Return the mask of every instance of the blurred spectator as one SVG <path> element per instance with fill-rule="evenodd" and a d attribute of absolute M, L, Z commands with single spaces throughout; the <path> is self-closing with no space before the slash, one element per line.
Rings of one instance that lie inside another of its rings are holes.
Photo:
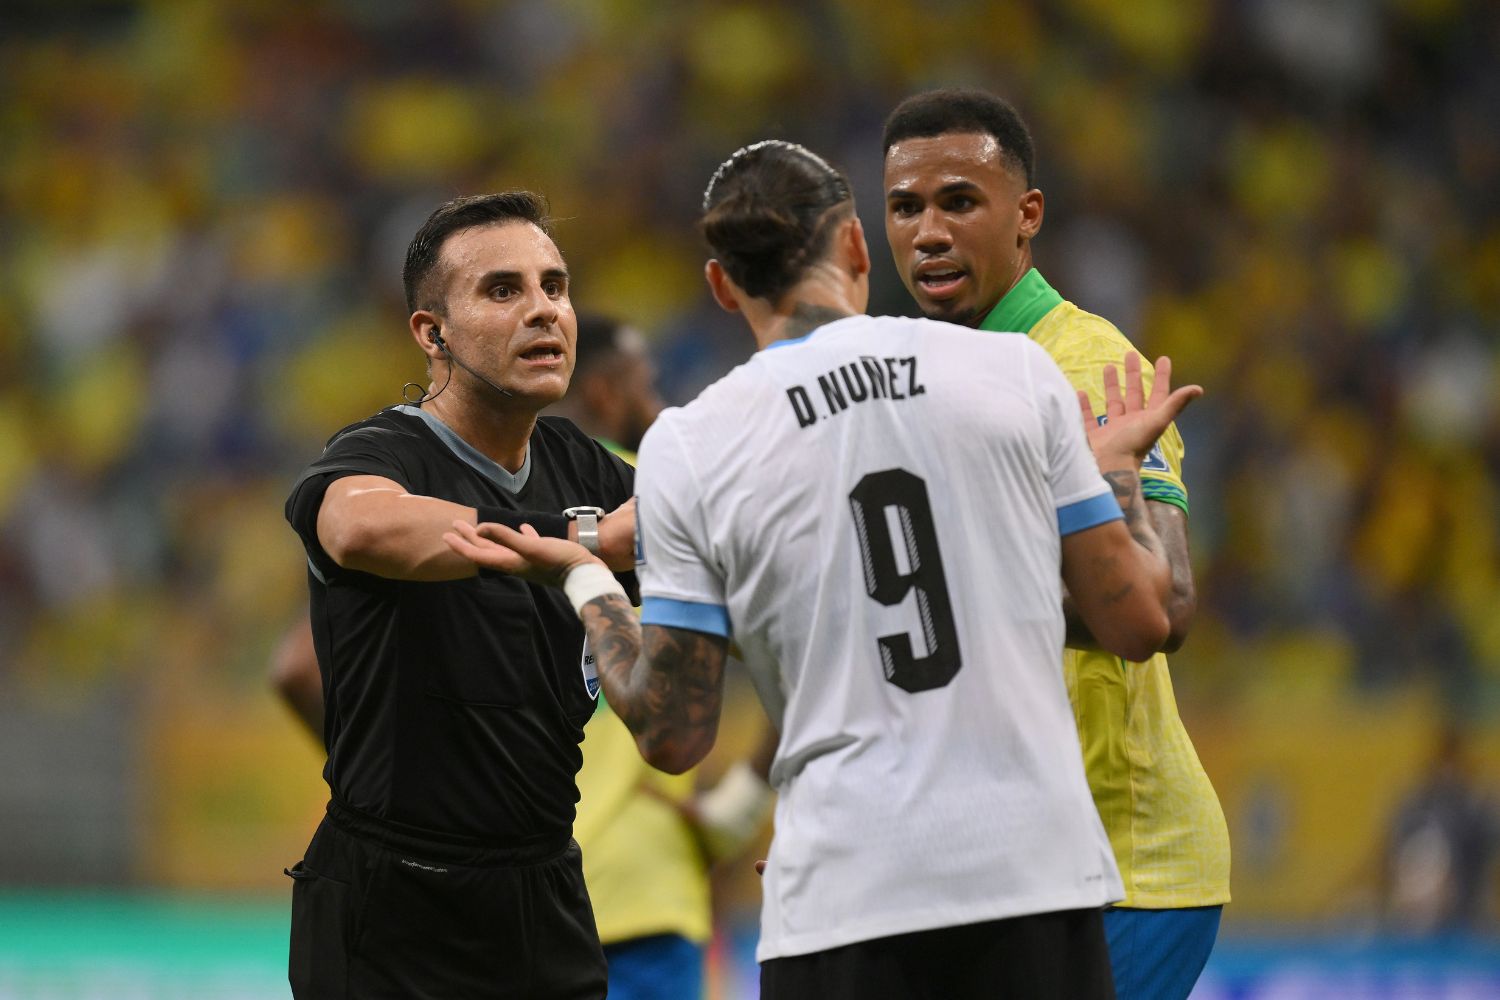
<path fill-rule="evenodd" d="M 1408 933 L 1427 934 L 1486 931 L 1492 924 L 1495 889 L 1496 859 L 1500 857 L 1500 812 L 1491 790 L 1478 783 L 1461 730 L 1451 724 L 1441 731 L 1431 762 L 1416 786 L 1404 796 L 1392 819 L 1387 836 L 1381 886 L 1384 917 L 1390 928 Z"/>

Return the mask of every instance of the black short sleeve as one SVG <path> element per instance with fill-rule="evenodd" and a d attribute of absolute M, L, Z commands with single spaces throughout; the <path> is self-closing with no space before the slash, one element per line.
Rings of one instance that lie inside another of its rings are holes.
<path fill-rule="evenodd" d="M 300 537 L 315 569 L 325 576 L 339 569 L 322 548 L 317 535 L 317 519 L 327 487 L 336 479 L 351 475 L 373 475 L 393 480 L 410 492 L 413 488 L 408 466 L 402 455 L 414 445 L 400 432 L 386 427 L 357 425 L 339 432 L 329 442 L 320 458 L 307 467 L 294 483 L 285 508 L 287 520 Z"/>

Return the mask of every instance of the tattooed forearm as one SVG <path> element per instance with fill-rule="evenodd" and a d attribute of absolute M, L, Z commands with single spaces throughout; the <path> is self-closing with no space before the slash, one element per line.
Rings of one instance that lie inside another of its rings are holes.
<path fill-rule="evenodd" d="M 1171 568 L 1172 586 L 1166 609 L 1171 627 L 1169 638 L 1162 650 L 1171 654 L 1181 647 L 1191 627 L 1196 611 L 1196 591 L 1188 542 L 1187 515 L 1181 508 L 1169 503 L 1148 501 L 1153 527 L 1161 543 Z"/>
<path fill-rule="evenodd" d="M 639 621 L 627 598 L 620 594 L 605 594 L 585 604 L 580 613 L 606 697 L 612 706 L 616 704 L 614 691 L 617 686 L 628 684 L 630 673 L 638 657 L 641 643 L 641 629 Z"/>
<path fill-rule="evenodd" d="M 631 730 L 646 761 L 664 770 L 679 772 L 698 763 L 711 747 L 716 735 L 722 699 L 723 668 L 728 644 L 725 638 L 691 630 L 659 626 L 641 626 L 628 602 L 620 595 L 605 595 L 584 605 L 582 616 L 608 702 Z"/>
<path fill-rule="evenodd" d="M 1141 546 L 1165 558 L 1161 543 L 1152 526 L 1146 508 L 1138 472 L 1121 470 L 1103 473 L 1121 507 L 1125 517 L 1126 525 L 1132 537 Z"/>

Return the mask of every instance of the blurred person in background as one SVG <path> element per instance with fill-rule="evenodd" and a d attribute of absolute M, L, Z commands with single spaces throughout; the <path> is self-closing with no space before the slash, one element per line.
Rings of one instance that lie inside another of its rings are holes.
<path fill-rule="evenodd" d="M 1101 648 L 1067 597 L 1067 646 L 1063 661 L 1093 798 L 1108 832 L 1125 886 L 1125 899 L 1105 913 L 1117 993 L 1124 1000 L 1186 998 L 1210 955 L 1229 890 L 1228 831 L 1219 802 L 1177 713 L 1165 653 L 1181 646 L 1194 612 L 1195 594 L 1187 538 L 1187 496 L 1181 475 L 1183 444 L 1175 426 L 1168 428 L 1141 467 L 1142 491 L 1172 566 L 1171 632 L 1157 654 L 1134 664 Z M 1041 229 L 1045 199 L 1034 183 L 1034 145 L 1025 123 L 1009 104 L 981 90 L 940 90 L 915 95 L 901 103 L 888 117 L 883 138 L 887 237 L 899 274 L 924 315 L 989 331 L 1025 334 L 1048 351 L 1076 389 L 1086 392 L 1096 410 L 1103 408 L 1105 374 L 1132 345 L 1112 324 L 1065 301 L 1032 265 L 1031 241 Z"/>
<path fill-rule="evenodd" d="M 1126 654 L 1155 647 L 1167 635 L 1171 569 L 1144 508 L 1139 463 L 1197 387 L 1170 392 L 1167 366 L 1148 402 L 1142 394 L 1138 355 L 1127 357 L 1125 388 L 1109 383 L 1109 425 L 1079 425 L 1080 399 L 1044 350 L 1023 338 L 982 338 L 946 323 L 866 316 L 870 257 L 846 178 L 804 147 L 772 140 L 741 148 L 717 169 L 704 195 L 703 230 L 714 253 L 705 271 L 716 302 L 749 324 L 758 353 L 683 408 L 666 412 L 643 442 L 639 534 L 644 603 L 638 623 L 617 580 L 581 546 L 502 526 L 455 520 L 449 543 L 482 565 L 562 586 L 587 626 L 609 698 L 653 765 L 678 772 L 697 763 L 716 741 L 730 626 L 769 713 L 783 732 L 773 771 L 780 798 L 761 917 L 762 996 L 827 1000 L 884 997 L 1113 997 L 1100 905 L 1121 893 L 1108 841 L 1089 796 L 1056 651 L 1063 640 L 1062 577 L 1106 646 Z"/>
<path fill-rule="evenodd" d="M 632 464 L 640 441 L 664 405 L 656 387 L 656 370 L 639 330 L 602 314 L 578 313 L 577 351 L 575 368 L 567 395 L 548 411 L 569 418 L 587 434 Z"/>
<path fill-rule="evenodd" d="M 515 579 L 481 576 L 441 540 L 455 518 L 535 524 L 558 536 L 579 538 L 621 570 L 633 566 L 632 468 L 563 419 L 537 415 L 565 394 L 573 368 L 576 332 L 567 268 L 548 230 L 545 201 L 527 191 L 458 198 L 437 208 L 410 241 L 403 272 L 411 336 L 427 358 L 432 385 L 418 403 L 391 407 L 338 433 L 293 486 L 285 512 L 307 551 L 313 639 L 323 679 L 330 804 L 303 860 L 287 872 L 294 880 L 289 974 L 295 996 L 598 998 L 606 993 L 606 969 L 572 833 L 583 726 L 594 713 L 598 682 L 581 627 L 564 597 Z"/>
<path fill-rule="evenodd" d="M 1500 854 L 1500 813 L 1492 790 L 1479 783 L 1463 732 L 1453 723 L 1440 731 L 1430 763 L 1418 783 L 1402 797 L 1388 828 L 1380 882 L 1383 914 L 1387 926 L 1400 932 L 1421 934 L 1476 933 L 1491 926 L 1497 858 Z"/>
<path fill-rule="evenodd" d="M 629 732 L 600 696 L 594 716 L 586 726 L 574 836 L 582 852 L 584 876 L 608 966 L 609 996 L 618 1000 L 681 1000 L 703 994 L 704 948 L 713 931 L 708 864 L 739 852 L 764 827 L 774 800 L 765 779 L 775 747 L 774 732 L 763 738 L 757 758 L 736 763 L 716 787 L 695 797 L 695 772 L 671 775 L 649 767 L 636 751 Z M 547 412 L 563 416 L 632 465 L 642 436 L 662 407 L 644 338 L 633 328 L 603 314 L 578 313 L 575 364 L 567 395 Z M 272 657 L 271 684 L 292 712 L 322 742 L 325 704 L 309 619 L 288 631 Z"/>

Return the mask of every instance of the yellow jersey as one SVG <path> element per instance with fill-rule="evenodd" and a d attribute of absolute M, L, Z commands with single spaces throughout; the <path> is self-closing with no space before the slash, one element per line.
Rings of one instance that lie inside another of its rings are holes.
<path fill-rule="evenodd" d="M 1166 656 L 1159 653 L 1144 663 L 1129 663 L 1102 651 L 1064 650 L 1064 671 L 1080 738 L 1089 785 L 1120 870 L 1127 897 L 1118 906 L 1157 909 L 1217 905 L 1229 901 L 1230 848 L 1227 827 L 1220 804 L 1177 712 Z M 1032 268 L 983 320 L 980 329 L 1027 334 L 1048 352 L 1075 388 L 1087 391 L 1096 413 L 1104 412 L 1103 372 L 1106 365 L 1119 366 L 1132 345 L 1114 325 L 1067 302 Z M 1181 473 L 1184 445 L 1175 425 L 1168 428 L 1141 468 L 1144 497 L 1189 509 Z M 1153 371 L 1143 360 L 1143 378 L 1149 392 Z"/>
<path fill-rule="evenodd" d="M 670 775 L 650 767 L 642 758 L 627 727 L 608 707 L 601 693 L 597 712 L 585 727 L 582 767 L 576 780 L 580 796 L 573 833 L 581 848 L 583 871 L 601 940 L 605 946 L 649 935 L 673 933 L 703 944 L 711 937 L 710 891 L 705 858 L 694 832 L 677 807 L 694 794 L 694 774 Z M 600 442 L 634 466 L 635 455 L 602 438 Z"/>

